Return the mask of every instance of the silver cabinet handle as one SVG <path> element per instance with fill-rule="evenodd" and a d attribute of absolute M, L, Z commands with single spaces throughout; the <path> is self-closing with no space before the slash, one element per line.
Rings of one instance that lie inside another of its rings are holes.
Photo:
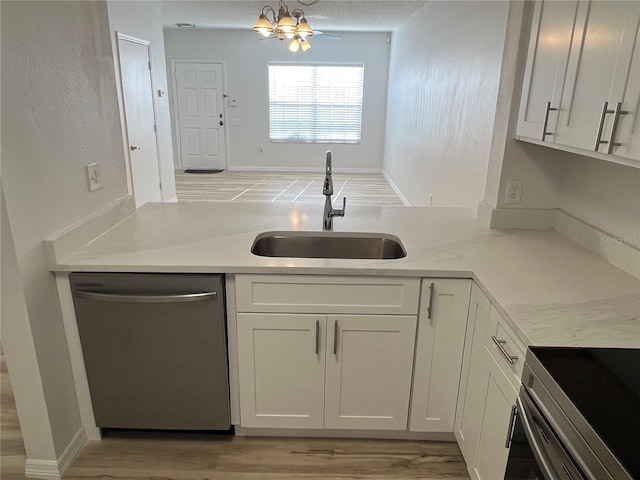
<path fill-rule="evenodd" d="M 505 443 L 505 448 L 510 448 L 512 438 L 516 420 L 517 414 L 517 407 L 516 405 L 512 405 L 511 412 L 508 429 L 507 431 L 507 435 Z"/>
<path fill-rule="evenodd" d="M 132 151 L 141 150 L 141 147 L 139 146 L 134 145 L 130 145 L 130 150 Z"/>
<path fill-rule="evenodd" d="M 435 284 L 432 282 L 429 286 L 429 303 L 427 309 L 428 314 L 427 317 L 428 319 L 432 319 L 433 309 L 434 294 L 435 288 Z"/>
<path fill-rule="evenodd" d="M 549 117 L 549 113 L 552 111 L 556 111 L 559 109 L 557 108 L 553 108 L 551 107 L 551 103 L 549 100 L 546 105 L 546 107 L 543 127 L 543 131 L 541 141 L 545 141 L 546 136 L 552 135 L 555 133 L 553 132 L 548 132 L 547 130 Z"/>
<path fill-rule="evenodd" d="M 615 109 L 614 114 L 613 122 L 611 132 L 610 139 L 608 143 L 607 153 L 610 154 L 612 153 L 613 147 L 623 145 L 620 143 L 615 143 L 615 137 L 617 130 L 618 122 L 620 115 L 625 115 L 629 113 L 629 112 L 625 110 L 621 110 L 622 104 L 621 102 L 618 102 Z"/>
<path fill-rule="evenodd" d="M 337 355 L 338 335 L 338 320 L 335 320 L 334 327 L 334 337 L 333 354 L 336 355 Z"/>
<path fill-rule="evenodd" d="M 600 144 L 606 144 L 610 142 L 602 139 L 602 134 L 604 126 L 605 119 L 607 114 L 615 113 L 615 110 L 608 110 L 608 103 L 606 100 L 603 105 L 599 126 L 597 134 L 595 146 L 594 151 L 598 152 Z"/>
<path fill-rule="evenodd" d="M 319 347 L 320 327 L 320 321 L 316 320 L 315 340 L 315 354 L 319 356 Z"/>
<path fill-rule="evenodd" d="M 103 293 L 80 291 L 75 291 L 73 294 L 74 297 L 90 300 L 107 302 L 126 303 L 178 303 L 214 300 L 217 296 L 217 292 L 209 292 L 185 294 L 173 295 L 131 295 L 125 294 Z"/>
<path fill-rule="evenodd" d="M 515 364 L 518 359 L 518 356 L 514 356 L 509 354 L 504 347 L 504 344 L 508 343 L 504 340 L 499 340 L 496 336 L 492 336 L 491 338 L 498 349 L 502 355 L 511 365 Z"/>

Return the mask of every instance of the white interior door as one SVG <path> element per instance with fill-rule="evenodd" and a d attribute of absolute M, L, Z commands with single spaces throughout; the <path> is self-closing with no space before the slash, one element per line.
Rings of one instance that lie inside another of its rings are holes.
<path fill-rule="evenodd" d="M 222 65 L 218 63 L 206 63 L 176 62 L 174 71 L 176 83 L 176 109 L 178 117 L 180 152 L 183 169 L 226 169 L 225 125 L 223 102 L 223 74 Z"/>
<path fill-rule="evenodd" d="M 157 140 L 150 57 L 150 46 L 149 42 L 118 34 L 118 46 L 127 139 L 128 143 L 129 167 L 136 208 L 148 202 L 162 202 Z"/>

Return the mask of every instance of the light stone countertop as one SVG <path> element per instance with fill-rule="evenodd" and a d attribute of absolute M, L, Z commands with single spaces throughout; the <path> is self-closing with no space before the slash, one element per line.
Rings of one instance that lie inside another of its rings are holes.
<path fill-rule="evenodd" d="M 473 278 L 511 325 L 524 343 L 530 345 L 600 346 L 640 348 L 640 281 L 554 231 L 524 230 L 491 230 L 477 222 L 472 211 L 458 208 L 397 207 L 348 207 L 345 218 L 334 218 L 334 232 L 372 232 L 393 234 L 400 238 L 409 254 L 404 259 L 384 260 L 305 259 L 258 257 L 249 252 L 257 234 L 267 231 L 305 230 L 321 231 L 323 206 L 255 203 L 195 203 L 148 204 L 97 238 L 65 258 L 55 260 L 54 271 L 139 272 L 187 272 L 369 275 Z"/>

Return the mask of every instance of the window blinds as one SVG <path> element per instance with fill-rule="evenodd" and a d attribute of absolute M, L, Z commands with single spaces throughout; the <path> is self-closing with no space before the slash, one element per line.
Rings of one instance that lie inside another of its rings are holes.
<path fill-rule="evenodd" d="M 342 143 L 359 143 L 361 139 L 362 103 L 364 69 L 364 65 L 293 65 L 269 64 L 270 136 L 271 141 L 294 142 Z"/>

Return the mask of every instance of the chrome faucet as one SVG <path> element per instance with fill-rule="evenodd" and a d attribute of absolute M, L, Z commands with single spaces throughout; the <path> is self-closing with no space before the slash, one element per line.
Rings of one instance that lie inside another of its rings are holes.
<path fill-rule="evenodd" d="M 323 187 L 323 195 L 325 195 L 325 203 L 323 219 L 323 231 L 333 231 L 333 217 L 337 216 L 342 217 L 345 215 L 346 201 L 346 197 L 343 197 L 343 208 L 334 210 L 332 207 L 332 202 L 331 198 L 333 194 L 332 167 L 332 153 L 330 150 L 326 152 L 326 158 L 325 177 Z"/>

